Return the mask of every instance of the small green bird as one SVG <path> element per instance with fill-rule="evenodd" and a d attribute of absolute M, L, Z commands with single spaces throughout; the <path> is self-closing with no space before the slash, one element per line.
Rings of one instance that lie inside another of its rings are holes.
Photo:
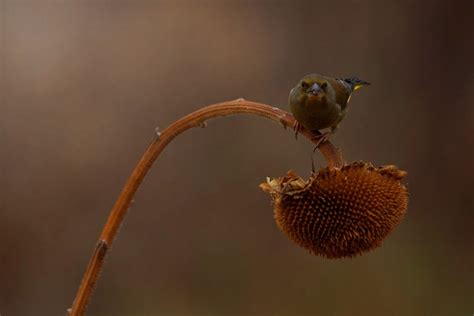
<path fill-rule="evenodd" d="M 343 119 L 347 112 L 347 105 L 351 98 L 352 92 L 369 83 L 356 78 L 338 79 L 324 76 L 317 74 L 309 74 L 302 79 L 290 92 L 289 99 L 290 110 L 297 121 L 295 128 L 296 136 L 299 129 L 299 124 L 312 132 L 315 132 L 329 127 L 331 130 L 321 135 L 316 146 L 317 147 L 328 139 L 330 134 L 334 133 Z"/>

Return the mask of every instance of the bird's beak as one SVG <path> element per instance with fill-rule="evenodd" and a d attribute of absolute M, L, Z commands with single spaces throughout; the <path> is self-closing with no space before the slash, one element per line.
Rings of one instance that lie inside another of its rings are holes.
<path fill-rule="evenodd" d="M 310 88 L 308 91 L 313 94 L 318 94 L 321 90 L 321 88 L 319 84 L 318 83 L 314 83 Z"/>
<path fill-rule="evenodd" d="M 359 82 L 358 82 L 354 84 L 354 89 L 353 87 L 354 91 L 355 91 L 362 87 L 362 86 L 369 85 L 371 84 L 369 82 L 361 81 Z"/>

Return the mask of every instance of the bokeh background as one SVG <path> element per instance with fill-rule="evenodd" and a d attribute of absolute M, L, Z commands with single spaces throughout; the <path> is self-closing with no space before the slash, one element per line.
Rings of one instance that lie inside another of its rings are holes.
<path fill-rule="evenodd" d="M 106 217 L 127 177 L 150 141 L 156 126 L 163 128 L 180 117 L 207 104 L 242 97 L 286 108 L 288 92 L 304 74 L 314 72 L 341 77 L 355 75 L 374 83 L 353 97 L 350 112 L 332 142 L 342 148 L 348 161 L 363 160 L 379 164 L 395 164 L 406 171 L 411 198 L 407 217 L 378 250 L 353 259 L 332 261 L 311 255 L 286 239 L 273 222 L 269 197 L 257 187 L 268 176 L 280 176 L 290 168 L 307 177 L 310 171 L 312 146 L 303 138 L 295 141 L 293 133 L 272 122 L 247 115 L 210 121 L 206 129 L 193 129 L 176 139 L 161 155 L 144 182 L 110 254 L 87 315 L 472 315 L 474 311 L 474 193 L 473 150 L 474 142 L 472 1 L 221 1 L 2 1 L 0 7 L 0 81 L 0 315 L 64 315 L 72 300 Z M 318 168 L 324 162 L 317 157 Z"/>

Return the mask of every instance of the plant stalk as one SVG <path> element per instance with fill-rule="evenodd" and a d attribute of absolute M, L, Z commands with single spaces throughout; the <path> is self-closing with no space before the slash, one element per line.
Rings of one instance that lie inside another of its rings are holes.
<path fill-rule="evenodd" d="M 147 173 L 156 159 L 166 146 L 178 135 L 191 128 L 205 126 L 207 120 L 242 113 L 257 115 L 278 122 L 285 127 L 293 127 L 295 123 L 293 116 L 287 112 L 275 107 L 242 99 L 230 101 L 206 106 L 174 122 L 167 128 L 161 132 L 156 132 L 156 136 L 147 149 L 131 174 L 116 201 L 104 226 L 95 249 L 83 277 L 72 306 L 68 311 L 70 316 L 82 316 L 85 312 L 95 287 L 107 253 L 116 237 L 118 230 L 126 215 L 130 204 L 135 194 Z M 341 167 L 345 163 L 339 150 L 327 140 L 318 147 L 330 167 Z M 314 134 L 300 127 L 299 132 L 315 144 L 318 144 L 318 134 Z"/>

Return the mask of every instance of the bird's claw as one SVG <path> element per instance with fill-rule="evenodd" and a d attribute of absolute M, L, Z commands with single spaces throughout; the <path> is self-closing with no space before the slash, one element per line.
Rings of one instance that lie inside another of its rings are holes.
<path fill-rule="evenodd" d="M 320 147 L 323 143 L 327 142 L 331 134 L 331 132 L 325 132 L 313 138 L 312 137 L 312 141 L 317 141 L 315 146 L 313 150 L 313 152 Z"/>
<path fill-rule="evenodd" d="M 293 128 L 295 132 L 295 140 L 297 140 L 297 137 L 299 132 L 301 128 L 301 126 L 299 122 L 295 120 L 294 125 L 293 123 Z"/>

